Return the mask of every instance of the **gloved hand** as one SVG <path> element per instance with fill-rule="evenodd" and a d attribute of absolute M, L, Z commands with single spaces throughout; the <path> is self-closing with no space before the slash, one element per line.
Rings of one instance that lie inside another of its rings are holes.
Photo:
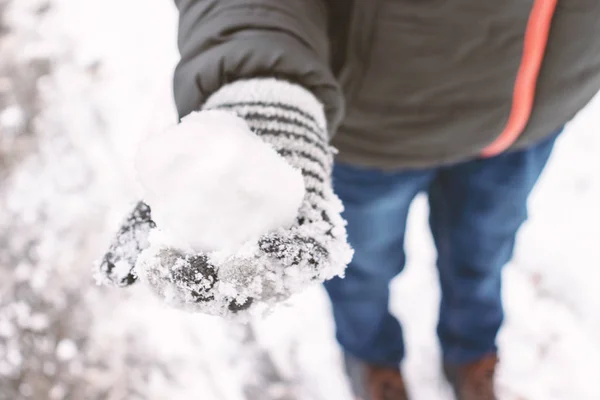
<path fill-rule="evenodd" d="M 342 204 L 332 190 L 331 177 L 333 150 L 328 144 L 325 118 L 321 104 L 311 93 L 297 85 L 273 79 L 251 79 L 226 85 L 208 99 L 202 110 L 223 110 L 235 113 L 244 119 L 253 132 L 269 144 L 291 165 L 302 172 L 306 192 L 295 223 L 291 227 L 278 229 L 262 236 L 251 251 L 241 249 L 232 256 L 223 258 L 211 253 L 187 253 L 164 243 L 149 243 L 149 234 L 159 229 L 152 220 L 150 206 L 140 201 L 117 234 L 97 271 L 101 282 L 125 287 L 140 279 L 169 304 L 179 308 L 223 316 L 241 316 L 253 311 L 259 312 L 314 283 L 318 283 L 343 273 L 352 256 L 352 251 L 346 241 L 345 221 L 341 218 Z"/>

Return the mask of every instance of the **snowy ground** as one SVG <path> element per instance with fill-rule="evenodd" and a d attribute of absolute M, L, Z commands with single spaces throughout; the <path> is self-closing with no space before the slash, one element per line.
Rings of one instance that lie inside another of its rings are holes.
<path fill-rule="evenodd" d="M 175 48 L 175 12 L 169 0 L 0 0 L 0 400 L 34 399 L 187 400 L 299 400 L 350 399 L 341 371 L 326 298 L 320 287 L 307 292 L 265 320 L 241 327 L 210 317 L 178 313 L 164 308 L 140 288 L 122 291 L 94 287 L 90 277 L 91 263 L 98 258 L 134 195 L 130 162 L 133 147 L 141 134 L 158 129 L 175 120 L 170 90 L 170 76 L 177 56 Z M 600 97 L 569 126 L 531 202 L 531 219 L 521 233 L 515 261 L 506 269 L 505 292 L 507 320 L 500 337 L 502 362 L 499 379 L 503 400 L 600 400 L 600 289 L 600 209 Z M 394 284 L 393 309 L 405 322 L 409 353 L 405 368 L 414 400 L 452 399 L 439 369 L 439 355 L 434 330 L 439 293 L 433 264 L 434 254 L 426 223 L 426 204 L 421 197 L 414 205 L 408 236 L 409 266 Z"/>

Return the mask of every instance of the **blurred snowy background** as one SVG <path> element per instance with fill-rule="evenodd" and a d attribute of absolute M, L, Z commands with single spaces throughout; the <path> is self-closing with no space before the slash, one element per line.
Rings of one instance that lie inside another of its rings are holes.
<path fill-rule="evenodd" d="M 90 271 L 135 196 L 130 160 L 139 136 L 176 121 L 169 82 L 177 56 L 175 45 L 176 13 L 170 0 L 0 0 L 0 400 L 101 400 L 345 400 L 350 399 L 341 370 L 327 299 L 321 287 L 300 295 L 266 319 L 243 327 L 201 315 L 191 315 L 165 309 L 140 287 L 122 291 L 94 286 Z M 570 123 L 531 202 L 530 220 L 521 233 L 517 253 L 505 275 L 506 323 L 500 336 L 502 365 L 498 376 L 503 400 L 600 400 L 600 220 L 600 97 Z M 394 283 L 393 311 L 405 322 L 409 353 L 405 368 L 414 400 L 451 400 L 450 392 L 440 373 L 439 352 L 434 332 L 439 297 L 432 244 L 426 225 L 426 204 L 422 198 L 415 202 L 410 221 L 408 270 Z"/>

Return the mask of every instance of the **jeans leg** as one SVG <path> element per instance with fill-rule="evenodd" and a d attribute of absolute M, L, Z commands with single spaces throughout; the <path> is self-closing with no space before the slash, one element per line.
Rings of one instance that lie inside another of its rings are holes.
<path fill-rule="evenodd" d="M 442 293 L 438 330 L 438 334 L 446 362 L 460 364 L 478 359 L 488 353 L 496 351 L 496 335 L 502 323 L 504 314 L 501 299 L 501 269 L 512 257 L 516 234 L 527 216 L 527 199 L 545 166 L 551 153 L 556 135 L 523 151 L 507 153 L 492 158 L 475 160 L 441 169 L 430 187 L 430 223 L 438 253 L 438 267 Z"/>
<path fill-rule="evenodd" d="M 335 278 L 324 285 L 331 299 L 338 340 L 345 351 L 363 360 L 382 365 L 398 365 L 404 354 L 402 331 L 399 322 L 389 313 L 389 283 L 402 269 L 405 263 L 404 236 L 408 209 L 416 194 L 427 187 L 433 174 L 429 171 L 401 172 L 387 172 L 336 164 L 333 175 L 334 189 L 346 208 L 342 216 L 347 220 L 349 241 L 355 251 L 354 258 L 347 268 L 344 279 Z"/>

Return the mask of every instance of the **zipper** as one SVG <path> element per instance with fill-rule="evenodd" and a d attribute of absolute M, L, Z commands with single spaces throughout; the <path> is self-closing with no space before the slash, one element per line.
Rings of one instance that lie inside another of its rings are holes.
<path fill-rule="evenodd" d="M 481 157 L 492 157 L 503 152 L 512 146 L 518 139 L 525 129 L 531 117 L 535 99 L 535 92 L 549 37 L 553 17 L 555 13 L 558 0 L 535 0 L 528 22 L 525 34 L 523 53 L 516 80 L 514 85 L 512 105 L 509 117 L 504 129 L 498 137 L 481 152 Z"/>

